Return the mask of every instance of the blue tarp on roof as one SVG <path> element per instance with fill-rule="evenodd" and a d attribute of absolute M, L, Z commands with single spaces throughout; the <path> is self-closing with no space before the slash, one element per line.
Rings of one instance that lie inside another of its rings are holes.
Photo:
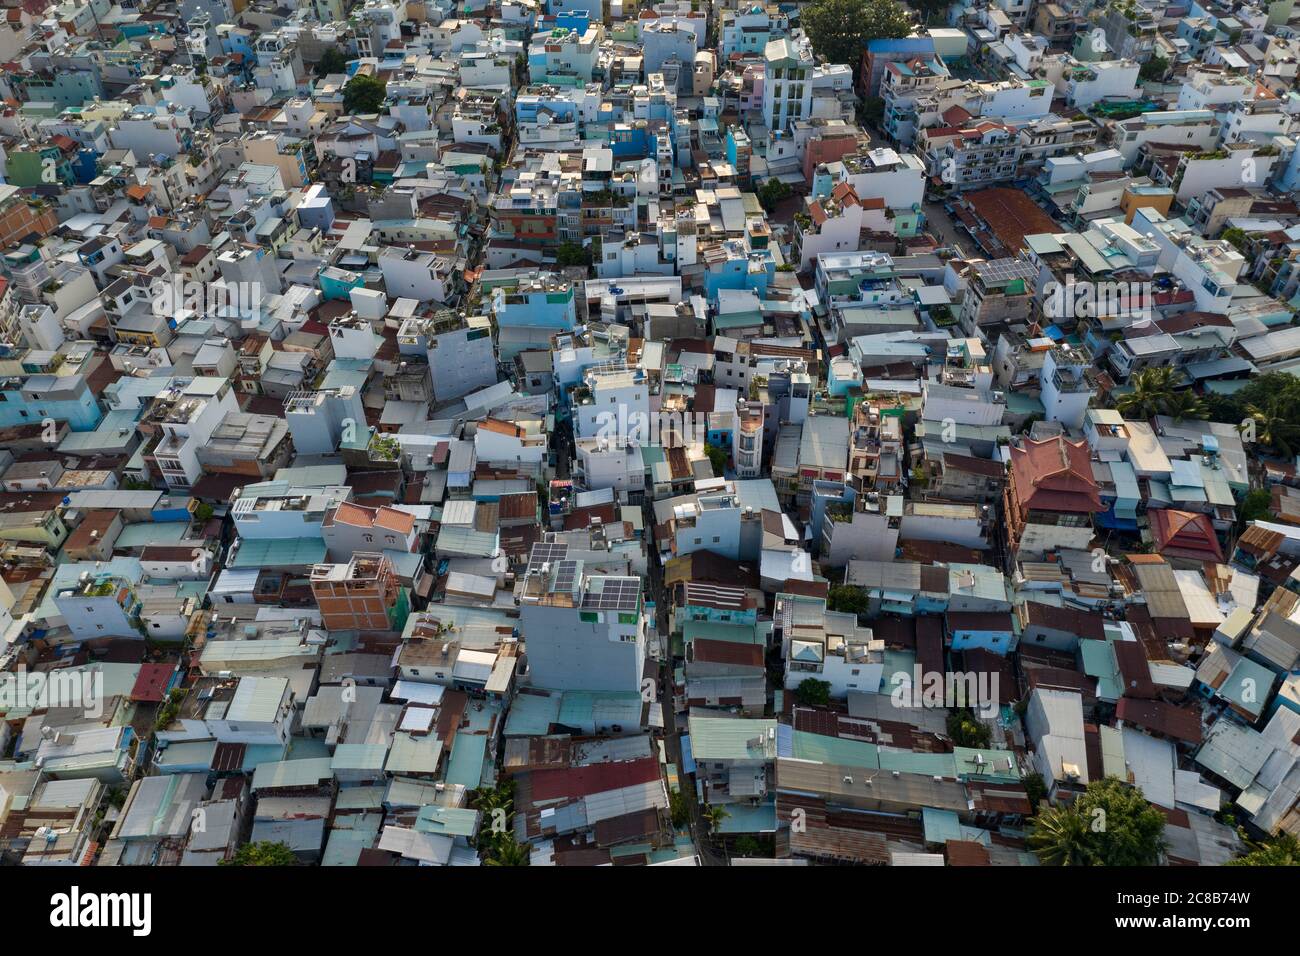
<path fill-rule="evenodd" d="M 1109 510 L 1095 514 L 1095 521 L 1099 526 L 1113 530 L 1135 531 L 1139 529 L 1136 519 L 1122 518 L 1116 517 L 1114 506 Z"/>
<path fill-rule="evenodd" d="M 690 738 L 689 734 L 682 734 L 680 738 L 681 743 L 682 763 L 682 772 L 692 774 L 696 773 L 696 764 L 693 757 Z"/>

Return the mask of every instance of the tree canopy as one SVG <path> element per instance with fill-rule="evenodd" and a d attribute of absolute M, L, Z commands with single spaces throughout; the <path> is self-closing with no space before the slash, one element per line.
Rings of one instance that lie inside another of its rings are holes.
<path fill-rule="evenodd" d="M 1126 417 L 1132 419 L 1146 419 L 1159 414 L 1170 415 L 1177 419 L 1202 419 L 1207 413 L 1204 404 L 1190 391 L 1178 388 L 1178 373 L 1170 366 L 1160 366 L 1140 370 L 1131 379 L 1132 390 L 1120 396 L 1116 402 L 1116 408 Z"/>
<path fill-rule="evenodd" d="M 948 713 L 946 724 L 948 735 L 956 746 L 976 748 L 987 748 L 991 742 L 991 731 L 987 724 L 983 723 L 970 710 L 955 708 Z"/>
<path fill-rule="evenodd" d="M 837 612 L 846 612 L 861 615 L 867 613 L 870 608 L 870 600 L 864 588 L 852 585 L 836 585 L 829 588 L 828 595 L 828 609 Z"/>
<path fill-rule="evenodd" d="M 796 701 L 806 706 L 825 706 L 829 704 L 831 685 L 827 682 L 812 677 L 802 680 L 795 690 Z"/>
<path fill-rule="evenodd" d="M 326 49 L 317 63 L 315 70 L 316 75 L 321 77 L 344 72 L 348 61 L 346 56 L 339 48 L 331 46 Z"/>
<path fill-rule="evenodd" d="M 1131 866 L 1149 866 L 1157 863 L 1164 848 L 1163 835 L 1166 817 L 1146 800 L 1140 789 L 1132 787 L 1112 776 L 1089 784 L 1086 790 L 1070 805 L 1059 805 L 1040 812 L 1032 821 L 1028 843 L 1043 863 L 1051 865 Z"/>
<path fill-rule="evenodd" d="M 769 179 L 757 189 L 757 196 L 761 205 L 766 211 L 771 212 L 780 201 L 791 195 L 792 191 L 789 185 L 775 178 Z"/>
<path fill-rule="evenodd" d="M 386 96 L 386 83 L 379 78 L 367 75 L 356 75 L 343 87 L 344 107 L 345 112 L 351 114 L 370 114 L 379 112 L 383 106 Z"/>
<path fill-rule="evenodd" d="M 1300 866 L 1300 841 L 1292 834 L 1284 832 L 1271 840 L 1257 845 L 1248 853 L 1226 864 L 1230 866 Z"/>
<path fill-rule="evenodd" d="M 723 477 L 725 473 L 726 468 L 729 457 L 729 453 L 723 448 L 719 446 L 711 444 L 706 444 L 704 448 L 705 453 L 710 461 L 714 477 Z"/>
<path fill-rule="evenodd" d="M 817 54 L 831 63 L 848 65 L 856 72 L 862 58 L 864 43 L 875 39 L 893 39 L 907 37 L 912 27 L 912 17 L 906 7 L 894 0 L 813 0 L 800 12 L 800 22 Z"/>
<path fill-rule="evenodd" d="M 243 845 L 229 860 L 221 861 L 220 865 L 237 866 L 297 866 L 299 861 L 290 848 L 283 842 L 262 841 Z"/>
<path fill-rule="evenodd" d="M 1300 449 L 1300 380 L 1291 374 L 1274 372 L 1252 377 L 1245 386 L 1232 395 L 1215 395 L 1205 400 L 1211 420 L 1236 424 L 1242 427 L 1244 443 L 1264 446 L 1283 457 L 1290 457 Z"/>

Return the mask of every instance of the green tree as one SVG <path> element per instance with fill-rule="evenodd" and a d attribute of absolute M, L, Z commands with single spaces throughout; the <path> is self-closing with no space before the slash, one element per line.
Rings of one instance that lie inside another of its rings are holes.
<path fill-rule="evenodd" d="M 1187 419 L 1204 420 L 1207 416 L 1207 411 L 1203 402 L 1191 391 L 1186 389 L 1172 393 L 1164 404 L 1163 411 L 1177 421 Z"/>
<path fill-rule="evenodd" d="M 1175 369 L 1168 366 L 1142 369 L 1135 374 L 1131 382 L 1132 390 L 1121 396 L 1116 402 L 1116 407 L 1125 417 L 1133 419 L 1147 419 L 1164 411 L 1174 394 L 1177 380 Z"/>
<path fill-rule="evenodd" d="M 803 680 L 795 690 L 796 700 L 801 704 L 807 706 L 818 706 L 823 707 L 828 705 L 830 701 L 830 692 L 831 686 L 829 682 L 810 677 Z"/>
<path fill-rule="evenodd" d="M 1144 81 L 1154 81 L 1162 79 L 1167 73 L 1169 69 L 1169 61 L 1157 55 L 1153 55 L 1140 67 L 1139 78 Z"/>
<path fill-rule="evenodd" d="M 706 805 L 701 808 L 700 814 L 702 819 L 708 823 L 710 833 L 716 835 L 719 831 L 724 820 L 730 817 L 730 813 L 723 806 L 715 805 Z"/>
<path fill-rule="evenodd" d="M 706 444 L 704 448 L 705 453 L 710 461 L 714 477 L 723 477 L 729 458 L 728 452 L 724 449 L 718 446 L 711 444 Z"/>
<path fill-rule="evenodd" d="M 875 39 L 896 39 L 908 36 L 912 27 L 912 17 L 906 7 L 894 0 L 813 0 L 801 10 L 800 21 L 816 53 L 832 64 L 846 64 L 856 72 L 862 59 L 865 43 Z"/>
<path fill-rule="evenodd" d="M 947 715 L 946 724 L 948 735 L 957 746 L 976 748 L 987 748 L 991 742 L 991 731 L 988 725 L 978 719 L 968 708 L 953 708 Z"/>
<path fill-rule="evenodd" d="M 528 866 L 530 857 L 530 843 L 520 844 L 512 834 L 505 834 L 495 842 L 490 853 L 483 863 L 487 866 Z"/>
<path fill-rule="evenodd" d="M 1041 802 L 1047 796 L 1047 788 L 1040 773 L 1034 772 L 1023 776 L 1021 780 L 1032 808 L 1031 812 L 1036 813 Z"/>
<path fill-rule="evenodd" d="M 1089 829 L 1094 836 L 1095 853 L 1099 864 L 1107 866 L 1147 866 L 1156 864 L 1164 847 L 1163 836 L 1165 817 L 1146 800 L 1140 789 L 1130 786 L 1113 776 L 1089 784 L 1085 792 L 1074 804 L 1090 824 Z"/>
<path fill-rule="evenodd" d="M 1283 393 L 1276 393 L 1262 399 L 1258 404 L 1249 401 L 1245 406 L 1246 415 L 1253 424 L 1255 440 L 1272 448 L 1286 457 L 1291 457 L 1300 441 L 1300 405 L 1295 398 Z"/>
<path fill-rule="evenodd" d="M 342 51 L 337 47 L 332 46 L 327 48 L 315 67 L 315 73 L 318 77 L 322 77 L 345 72 L 348 60 Z"/>
<path fill-rule="evenodd" d="M 738 838 L 735 843 L 734 849 L 737 856 L 746 857 L 755 857 L 760 856 L 763 852 L 762 846 L 757 839 L 747 833 Z"/>
<path fill-rule="evenodd" d="M 861 125 L 879 128 L 883 121 L 886 105 L 883 97 L 864 97 L 858 111 L 858 120 Z"/>
<path fill-rule="evenodd" d="M 1239 510 L 1239 517 L 1243 527 L 1253 521 L 1268 520 L 1272 517 L 1271 510 L 1271 493 L 1265 489 L 1256 489 L 1249 492 L 1242 501 Z"/>
<path fill-rule="evenodd" d="M 590 249 L 577 242 L 567 241 L 559 245 L 556 252 L 556 260 L 558 265 L 562 267 L 579 266 L 590 266 L 592 262 L 592 257 Z"/>
<path fill-rule="evenodd" d="M 690 815 L 690 807 L 682 790 L 675 790 L 669 794 L 669 809 L 672 826 L 676 829 L 681 829 L 689 825 Z"/>
<path fill-rule="evenodd" d="M 343 88 L 343 105 L 345 113 L 354 114 L 370 114 L 379 112 L 384 104 L 386 96 L 386 82 L 374 76 L 360 74 L 353 77 Z"/>
<path fill-rule="evenodd" d="M 236 866 L 299 866 L 299 861 L 290 848 L 283 842 L 260 841 L 255 843 L 249 843 L 242 845 L 229 860 L 220 861 L 219 865 Z"/>
<path fill-rule="evenodd" d="M 1056 806 L 1039 813 L 1031 823 L 1028 844 L 1044 863 L 1051 865 L 1130 866 L 1148 866 L 1157 864 L 1164 848 L 1163 834 L 1165 823 L 1164 815 L 1148 803 L 1140 790 L 1112 776 L 1089 784 L 1086 790 L 1069 806 Z"/>
<path fill-rule="evenodd" d="M 851 613 L 859 615 L 868 613 L 870 606 L 869 597 L 863 588 L 852 585 L 837 585 L 829 588 L 828 597 L 828 607 L 831 611 Z"/>
<path fill-rule="evenodd" d="M 1271 840 L 1252 845 L 1252 849 L 1244 855 L 1225 864 L 1231 866 L 1300 866 L 1300 841 L 1292 834 L 1283 832 Z"/>
<path fill-rule="evenodd" d="M 922 23 L 944 25 L 947 12 L 951 4 L 950 0 L 908 0 L 908 5 L 917 10 L 920 14 Z"/>
<path fill-rule="evenodd" d="M 757 196 L 762 207 L 769 212 L 773 211 L 780 202 L 792 194 L 791 186 L 775 178 L 770 178 L 757 189 Z"/>
<path fill-rule="evenodd" d="M 1027 843 L 1030 849 L 1036 853 L 1042 863 L 1057 866 L 1085 866 L 1091 863 L 1088 847 L 1088 824 L 1073 806 L 1055 806 L 1042 811 L 1032 821 Z"/>
<path fill-rule="evenodd" d="M 1229 227 L 1220 234 L 1220 238 L 1228 242 L 1239 252 L 1244 253 L 1247 242 L 1247 235 L 1245 231 L 1236 227 Z"/>

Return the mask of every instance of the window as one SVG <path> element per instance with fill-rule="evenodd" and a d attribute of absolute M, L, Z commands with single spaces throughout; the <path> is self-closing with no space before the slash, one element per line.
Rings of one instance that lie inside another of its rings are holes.
<path fill-rule="evenodd" d="M 580 620 L 585 623 L 599 623 L 599 616 L 597 612 L 584 611 L 579 614 Z"/>

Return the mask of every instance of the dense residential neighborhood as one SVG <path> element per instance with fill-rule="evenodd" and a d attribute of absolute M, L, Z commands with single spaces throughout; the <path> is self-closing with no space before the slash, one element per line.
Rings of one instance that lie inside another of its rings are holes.
<path fill-rule="evenodd" d="M 0 863 L 27 867 L 1196 866 L 1300 864 L 1300 15 L 1293 3 L 1127 0 L 643 0 L 0 0 Z"/>

